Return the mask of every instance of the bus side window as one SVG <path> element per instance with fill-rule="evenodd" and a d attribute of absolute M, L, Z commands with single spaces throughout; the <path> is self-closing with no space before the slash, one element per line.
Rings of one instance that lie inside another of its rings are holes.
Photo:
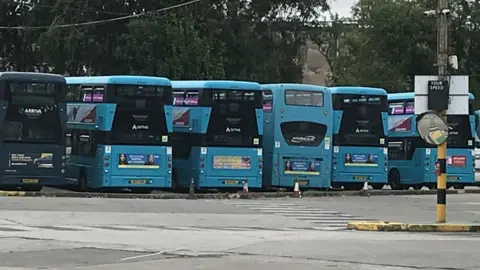
<path fill-rule="evenodd" d="M 95 145 L 94 140 L 90 133 L 83 132 L 78 136 L 77 137 L 75 149 L 76 154 L 83 156 L 93 157 L 96 153 L 96 149 Z"/>
<path fill-rule="evenodd" d="M 405 152 L 404 142 L 401 140 L 397 141 L 390 141 L 388 144 L 388 159 L 391 160 L 405 160 L 406 156 L 406 150 Z"/>
<path fill-rule="evenodd" d="M 416 150 L 420 148 L 423 149 L 426 145 L 426 144 L 421 138 L 417 138 L 413 140 L 405 140 L 406 146 L 406 159 L 408 160 L 412 160 L 414 157 Z"/>

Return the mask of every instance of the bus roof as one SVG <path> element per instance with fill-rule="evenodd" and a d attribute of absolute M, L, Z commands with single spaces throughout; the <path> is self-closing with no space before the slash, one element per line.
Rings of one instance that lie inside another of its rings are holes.
<path fill-rule="evenodd" d="M 387 95 L 387 91 L 381 88 L 362 87 L 358 86 L 337 86 L 333 87 L 328 88 L 332 93 L 333 94 L 362 94 L 381 95 Z"/>
<path fill-rule="evenodd" d="M 76 77 L 66 77 L 67 84 L 107 84 L 130 85 L 139 85 L 162 86 L 171 86 L 171 83 L 169 79 L 162 77 L 142 76 L 121 75 L 117 76 L 98 76 Z"/>
<path fill-rule="evenodd" d="M 263 84 L 261 85 L 262 89 L 266 90 L 285 89 L 296 91 L 324 91 L 328 88 L 324 86 L 323 86 L 307 84 L 287 83 L 279 83 L 275 84 Z"/>
<path fill-rule="evenodd" d="M 61 75 L 48 73 L 23 72 L 22 72 L 0 72 L 0 80 L 4 80 L 21 81 L 28 82 L 51 83 L 56 83 L 65 84 L 66 82 L 65 78 Z"/>
<path fill-rule="evenodd" d="M 235 90 L 261 90 L 260 84 L 256 82 L 243 81 L 223 80 L 204 80 L 206 81 L 198 80 L 192 80 L 190 81 L 172 81 L 172 87 L 178 89 L 202 89 L 206 88 L 213 89 L 220 89 L 224 90 L 228 89 Z"/>
<path fill-rule="evenodd" d="M 397 100 L 414 99 L 415 97 L 414 92 L 406 92 L 402 93 L 396 93 L 388 94 L 388 100 Z M 474 95 L 470 93 L 469 94 L 469 99 L 471 100 L 475 99 Z"/>

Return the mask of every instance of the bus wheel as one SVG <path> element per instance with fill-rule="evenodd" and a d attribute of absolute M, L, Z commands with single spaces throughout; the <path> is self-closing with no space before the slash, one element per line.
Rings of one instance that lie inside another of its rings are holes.
<path fill-rule="evenodd" d="M 374 188 L 372 189 L 378 190 L 383 188 L 384 184 L 381 184 L 375 183 L 370 185 Z"/>
<path fill-rule="evenodd" d="M 84 171 L 82 170 L 79 175 L 78 180 L 77 187 L 78 191 L 84 192 L 88 190 L 87 181 L 86 175 Z"/>
<path fill-rule="evenodd" d="M 388 182 L 392 190 L 401 190 L 402 188 L 400 181 L 400 176 L 397 170 L 391 170 L 389 173 L 388 178 Z"/>
<path fill-rule="evenodd" d="M 458 190 L 463 189 L 465 188 L 465 185 L 461 184 L 457 184 L 453 185 L 454 189 L 460 189 Z"/>

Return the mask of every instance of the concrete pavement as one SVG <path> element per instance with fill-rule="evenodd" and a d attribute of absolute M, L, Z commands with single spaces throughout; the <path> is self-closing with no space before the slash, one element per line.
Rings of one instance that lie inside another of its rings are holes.
<path fill-rule="evenodd" d="M 429 215 L 430 200 L 434 202 L 434 196 L 403 197 L 350 197 L 237 201 L 233 200 L 165 200 L 76 199 L 68 198 L 0 198 L 0 269 L 83 269 L 88 270 L 113 269 L 117 270 L 146 269 L 244 269 L 255 270 L 326 269 L 368 270 L 379 269 L 479 269 L 480 265 L 476 252 L 480 247 L 480 236 L 470 234 L 433 234 L 354 232 L 345 230 L 346 222 L 353 219 L 374 219 L 397 215 L 407 219 L 413 211 L 413 218 Z M 476 218 L 475 205 L 480 205 L 480 195 L 452 195 L 449 199 L 459 218 Z"/>

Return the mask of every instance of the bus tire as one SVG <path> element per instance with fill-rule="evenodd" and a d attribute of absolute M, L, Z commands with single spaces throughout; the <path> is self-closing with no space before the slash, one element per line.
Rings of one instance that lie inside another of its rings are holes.
<path fill-rule="evenodd" d="M 389 172 L 388 177 L 388 183 L 390 186 L 392 190 L 402 190 L 403 187 L 402 186 L 400 180 L 400 176 L 399 172 L 395 169 L 393 169 Z"/>
<path fill-rule="evenodd" d="M 454 189 L 458 190 L 456 189 L 460 190 L 465 188 L 465 185 L 463 184 L 455 184 L 453 185 Z"/>
<path fill-rule="evenodd" d="M 84 168 L 82 168 L 79 173 L 77 187 L 78 191 L 84 192 L 88 191 L 87 178 L 86 173 Z"/>

